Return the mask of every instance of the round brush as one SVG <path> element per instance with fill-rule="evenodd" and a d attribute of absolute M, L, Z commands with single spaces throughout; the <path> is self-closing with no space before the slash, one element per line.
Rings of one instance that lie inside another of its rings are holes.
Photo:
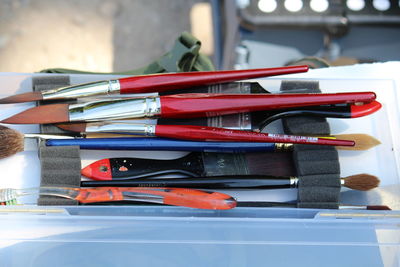
<path fill-rule="evenodd" d="M 100 181 L 82 181 L 80 185 L 84 187 L 99 186 L 139 187 L 174 187 L 191 188 L 214 189 L 272 189 L 297 188 L 301 178 L 295 177 L 279 177 L 256 175 L 234 175 L 230 176 L 203 177 L 189 178 L 179 178 L 157 179 L 144 179 L 122 180 Z M 340 179 L 340 184 L 345 187 L 355 190 L 367 191 L 377 187 L 381 181 L 376 176 L 365 174 L 357 174 Z"/>

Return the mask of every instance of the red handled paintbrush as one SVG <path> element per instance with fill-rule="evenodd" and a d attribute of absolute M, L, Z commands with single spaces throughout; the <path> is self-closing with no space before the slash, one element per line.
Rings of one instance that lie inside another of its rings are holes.
<path fill-rule="evenodd" d="M 104 132 L 129 132 L 136 135 L 154 136 L 185 140 L 200 141 L 217 141 L 226 142 L 230 141 L 235 142 L 258 142 L 281 143 L 304 144 L 326 145 L 339 146 L 354 146 L 356 142 L 349 140 L 344 140 L 336 139 L 289 135 L 251 132 L 252 131 L 233 130 L 222 128 L 201 126 L 183 125 L 163 125 L 141 124 L 132 124 L 113 122 L 101 122 L 97 123 L 86 123 L 64 124 L 57 126 L 63 129 L 82 133 L 95 132 L 102 127 Z"/>
<path fill-rule="evenodd" d="M 1 121 L 2 123 L 17 124 L 40 124 L 81 121 L 93 121 L 127 119 L 148 117 L 177 118 L 211 117 L 221 115 L 248 112 L 289 108 L 347 103 L 355 103 L 360 104 L 373 102 L 376 98 L 375 92 L 355 92 L 353 93 L 319 94 L 235 94 L 231 95 L 223 94 L 186 94 L 163 96 L 140 98 L 132 98 L 105 100 L 101 100 L 83 103 L 73 104 L 59 104 L 47 105 L 31 108 Z"/>
<path fill-rule="evenodd" d="M 293 66 L 277 68 L 252 69 L 246 70 L 220 71 L 192 72 L 160 74 L 136 76 L 105 81 L 101 81 L 76 85 L 50 90 L 46 90 L 39 92 L 31 92 L 12 96 L 0 99 L 0 104 L 17 103 L 43 100 L 64 99 L 73 99 L 83 97 L 107 94 L 135 94 L 140 93 L 163 92 L 178 89 L 188 88 L 196 86 L 220 83 L 256 78 L 296 73 L 304 72 L 308 72 L 308 66 L 304 65 L 302 66 Z"/>

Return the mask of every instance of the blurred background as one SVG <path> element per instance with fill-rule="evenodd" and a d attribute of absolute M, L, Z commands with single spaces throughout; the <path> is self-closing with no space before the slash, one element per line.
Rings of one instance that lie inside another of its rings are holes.
<path fill-rule="evenodd" d="M 331 65 L 343 65 L 361 62 L 372 62 L 394 60 L 400 60 L 400 1 L 396 0 L 238 0 L 159 0 L 155 1 L 137 0 L 92 0 L 88 1 L 68 0 L 0 0 L 0 72 L 36 72 L 43 69 L 59 67 L 101 72 L 124 71 L 142 67 L 161 56 L 172 48 L 176 38 L 184 31 L 188 31 L 202 41 L 202 51 L 212 59 L 217 69 L 223 69 L 282 66 L 309 56 L 323 58 Z"/>

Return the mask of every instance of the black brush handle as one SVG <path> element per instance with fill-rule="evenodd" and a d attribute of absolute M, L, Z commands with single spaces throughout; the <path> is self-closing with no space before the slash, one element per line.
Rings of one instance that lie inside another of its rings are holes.
<path fill-rule="evenodd" d="M 111 158 L 110 161 L 112 177 L 113 180 L 125 180 L 125 179 L 146 177 L 158 175 L 171 174 L 178 174 L 176 173 L 192 176 L 200 176 L 205 175 L 201 153 L 191 153 L 183 157 L 172 160 L 157 160 L 151 159 L 129 158 Z"/>
<path fill-rule="evenodd" d="M 117 181 L 81 181 L 81 187 L 107 186 L 126 187 L 166 187 L 189 188 L 214 189 L 275 189 L 292 188 L 290 177 L 276 177 L 252 175 L 240 175 L 238 176 L 228 176 L 208 177 L 186 178 L 156 179 L 141 179 Z"/>

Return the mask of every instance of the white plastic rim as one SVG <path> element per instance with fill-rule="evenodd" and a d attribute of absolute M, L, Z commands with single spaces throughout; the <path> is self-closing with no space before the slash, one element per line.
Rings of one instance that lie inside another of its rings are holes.
<path fill-rule="evenodd" d="M 365 1 L 363 0 L 347 0 L 346 4 L 349 9 L 353 11 L 358 11 L 362 10 L 365 6 Z"/>
<path fill-rule="evenodd" d="M 261 11 L 266 13 L 270 13 L 276 10 L 277 6 L 277 4 L 276 0 L 259 0 L 258 3 L 258 7 Z"/>
<path fill-rule="evenodd" d="M 388 0 L 373 0 L 373 5 L 376 10 L 381 11 L 385 11 L 389 9 L 391 5 L 390 6 L 390 1 Z"/>
<path fill-rule="evenodd" d="M 314 11 L 319 13 L 324 12 L 328 9 L 329 5 L 329 4 L 328 0 L 311 0 L 310 5 L 311 9 Z"/>
<path fill-rule="evenodd" d="M 284 5 L 287 10 L 291 12 L 297 12 L 301 10 L 303 6 L 303 2 L 300 0 L 285 0 Z"/>

